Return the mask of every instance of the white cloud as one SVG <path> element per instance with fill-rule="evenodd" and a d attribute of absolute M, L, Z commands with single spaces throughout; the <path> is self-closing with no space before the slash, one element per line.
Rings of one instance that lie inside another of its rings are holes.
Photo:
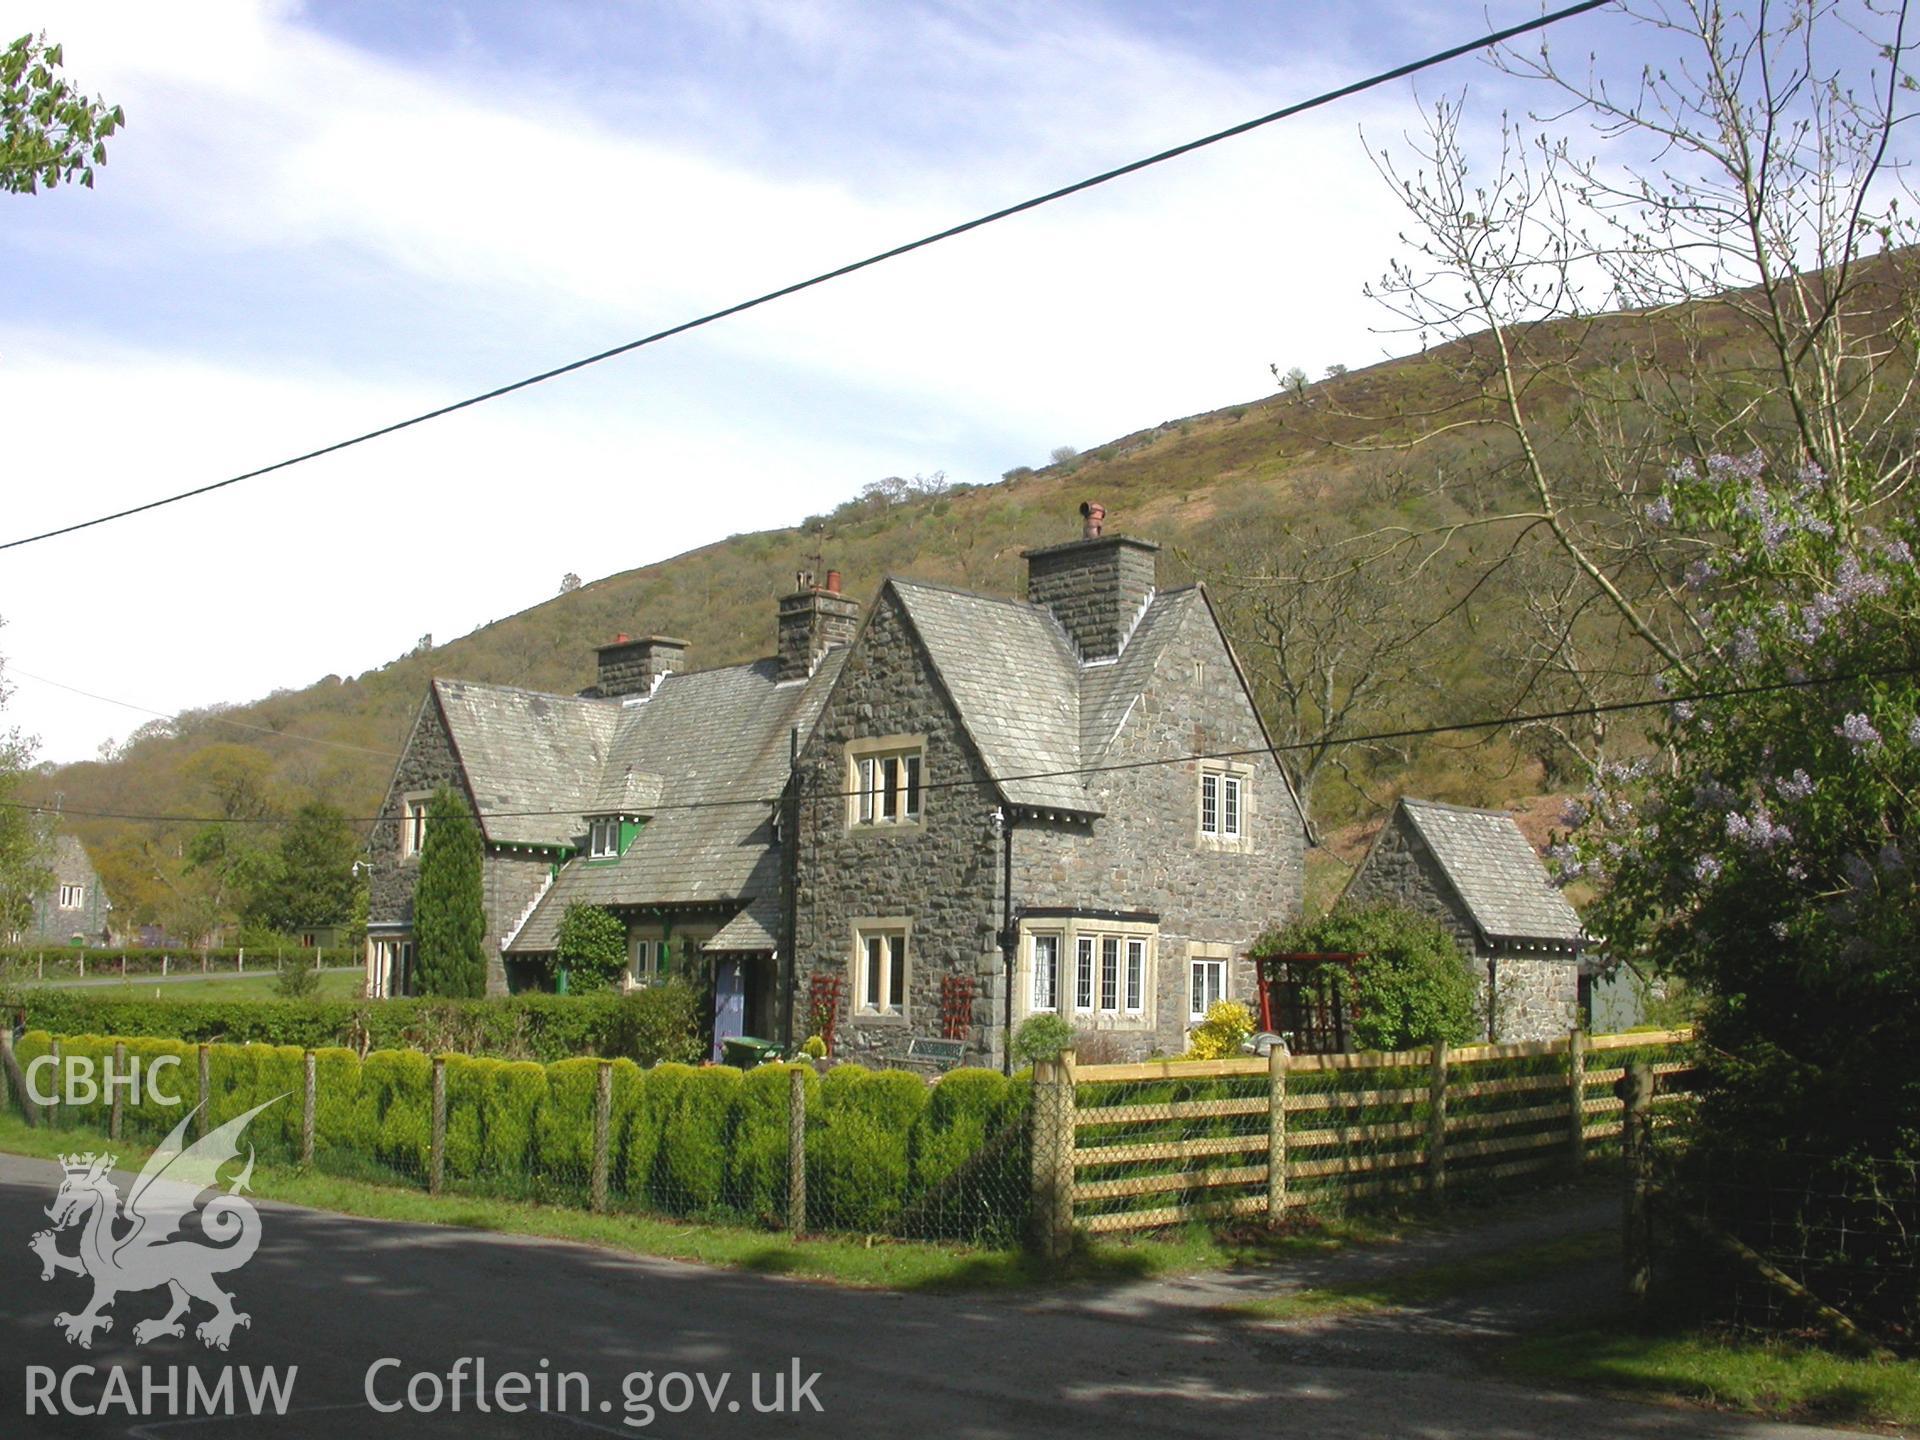
<path fill-rule="evenodd" d="M 1112 21 L 1055 6 L 875 11 L 833 3 L 734 5 L 716 23 L 859 83 L 888 71 L 865 122 L 809 133 L 722 74 L 659 77 L 750 122 L 704 139 L 681 124 L 628 134 L 605 117 L 659 101 L 601 93 L 589 56 L 499 89 L 481 67 L 424 69 L 322 36 L 291 5 L 218 0 L 183 16 L 145 3 L 77 4 L 59 22 L 75 77 L 125 103 L 132 121 L 95 196 L 61 214 L 80 244 L 66 263 L 37 235 L 33 261 L 78 287 L 120 265 L 146 267 L 181 289 L 178 328 L 157 334 L 152 316 L 87 305 L 65 326 L 0 327 L 0 381 L 18 414 L 86 417 L 37 429 L 9 448 L 20 475 L 0 539 L 185 487 L 447 400 L 464 389 L 643 332 L 1295 98 L 1350 72 L 1325 60 L 1236 68 L 1156 47 Z M 23 668 L 168 710 L 370 667 L 429 630 L 442 638 L 545 597 L 565 569 L 591 577 L 826 506 L 881 473 L 941 469 L 970 481 L 1166 418 L 1262 393 L 1268 364 L 1366 363 L 1378 353 L 1358 286 L 1383 265 L 1398 214 L 1358 147 L 1356 123 L 1393 130 L 1409 107 L 1395 94 L 1275 127 L 513 400 L 141 519 L 11 553 L 0 577 L 5 649 Z M 137 720 L 24 683 L 11 708 L 67 759 Z M 286 309 L 196 330 L 192 310 L 241 273 Z M 598 502 L 612 489 L 633 508 L 609 525 Z M 360 287 L 331 310 L 327 284 L 346 274 Z M 117 226 L 118 256 L 88 225 Z"/>

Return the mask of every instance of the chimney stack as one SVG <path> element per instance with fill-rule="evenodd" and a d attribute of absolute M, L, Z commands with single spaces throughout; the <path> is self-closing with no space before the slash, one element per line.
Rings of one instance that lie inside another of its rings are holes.
<path fill-rule="evenodd" d="M 1081 540 L 1024 552 L 1028 567 L 1028 601 L 1050 609 L 1071 638 L 1083 662 L 1117 658 L 1156 589 L 1156 543 L 1104 532 L 1105 508 L 1096 502 L 1086 502 L 1079 509 L 1084 522 Z"/>
<path fill-rule="evenodd" d="M 841 574 L 836 569 L 827 573 L 825 585 L 816 585 L 811 571 L 797 574 L 795 592 L 780 598 L 778 609 L 778 656 L 780 681 L 809 678 L 828 649 L 851 644 L 859 626 L 860 604 L 841 594 Z"/>
<path fill-rule="evenodd" d="M 669 673 L 681 669 L 687 642 L 666 636 L 651 635 L 633 639 L 622 632 L 611 643 L 597 647 L 598 677 L 594 693 L 604 698 L 650 694 L 659 680 Z"/>

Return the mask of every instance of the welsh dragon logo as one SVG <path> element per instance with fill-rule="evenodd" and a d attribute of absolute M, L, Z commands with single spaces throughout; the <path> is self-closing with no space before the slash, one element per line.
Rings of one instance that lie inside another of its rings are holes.
<path fill-rule="evenodd" d="M 235 1326 L 250 1326 L 250 1316 L 233 1308 L 233 1295 L 220 1287 L 215 1277 L 243 1266 L 257 1250 L 261 1223 L 256 1209 L 241 1193 L 248 1188 L 255 1158 L 250 1145 L 245 1165 L 226 1190 L 197 1209 L 200 1232 L 211 1244 L 176 1235 L 203 1190 L 218 1187 L 218 1169 L 239 1155 L 240 1138 L 249 1123 L 282 1095 L 229 1120 L 183 1148 L 183 1139 L 199 1107 L 185 1115 L 135 1178 L 123 1204 L 111 1174 L 117 1156 L 91 1153 L 60 1157 L 65 1174 L 47 1214 L 54 1227 L 35 1234 L 28 1247 L 41 1258 L 43 1282 L 64 1271 L 90 1277 L 95 1288 L 88 1306 L 78 1314 L 60 1313 L 54 1321 L 70 1342 L 91 1349 L 95 1331 L 110 1331 L 114 1320 L 105 1312 L 121 1293 L 167 1288 L 171 1301 L 165 1316 L 139 1321 L 133 1328 L 135 1343 L 144 1344 L 163 1336 L 180 1337 L 193 1299 L 212 1306 L 215 1314 L 196 1326 L 195 1335 L 208 1347 L 227 1350 Z M 59 1251 L 56 1236 L 76 1226 L 81 1230 L 78 1253 Z"/>

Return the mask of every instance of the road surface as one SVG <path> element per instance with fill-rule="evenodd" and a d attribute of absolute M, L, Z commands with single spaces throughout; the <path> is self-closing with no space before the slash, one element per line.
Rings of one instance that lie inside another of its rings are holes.
<path fill-rule="evenodd" d="M 1071 1437 L 1392 1436 L 1502 1440 L 1512 1436 L 1813 1438 L 1826 1432 L 1494 1382 L 1375 1328 L 1346 1337 L 1324 1322 L 1301 1332 L 1233 1323 L 1177 1286 L 1078 1291 L 975 1298 L 863 1291 L 630 1256 L 556 1242 L 356 1219 L 263 1201 L 260 1250 L 223 1281 L 250 1320 L 223 1356 L 186 1336 L 135 1346 L 133 1326 L 167 1308 L 162 1290 L 121 1295 L 112 1328 L 85 1351 L 63 1339 L 54 1315 L 86 1305 L 88 1283 L 64 1271 L 45 1283 L 29 1246 L 62 1175 L 55 1163 L 0 1155 L 0 1435 L 212 1440 L 270 1437 L 714 1436 Z M 145 1401 L 142 1381 L 173 1377 L 182 1402 L 192 1397 L 184 1366 L 216 1394 L 221 1367 L 298 1367 L 284 1415 L 168 1415 L 164 1386 Z M 562 1369 L 588 1377 L 589 1400 L 568 1389 L 569 1414 L 475 1413 L 470 1382 L 457 1415 L 446 1399 L 456 1362 L 484 1359 L 496 1401 L 534 1393 L 497 1387 L 505 1371 L 538 1380 Z M 106 1373 L 123 1369 L 132 1405 L 100 1415 L 49 1414 L 57 1387 L 26 1414 L 29 1384 L 51 1385 L 77 1364 L 98 1367 L 70 1383 L 71 1402 L 87 1407 L 113 1392 Z M 754 1414 L 754 1375 L 762 1404 L 817 1373 L 796 1414 Z M 421 1408 L 381 1413 L 368 1404 L 368 1370 L 373 1369 L 373 1400 L 399 1406 L 412 1382 Z M 670 1415 L 653 1403 L 685 1400 L 692 1408 Z M 422 1414 L 439 1386 L 440 1409 Z"/>

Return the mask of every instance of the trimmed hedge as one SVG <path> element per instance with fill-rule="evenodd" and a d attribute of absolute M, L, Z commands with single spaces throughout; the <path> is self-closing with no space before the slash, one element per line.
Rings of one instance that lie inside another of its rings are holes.
<path fill-rule="evenodd" d="M 916 1075 L 842 1065 L 823 1078 L 809 1066 L 767 1065 L 745 1073 L 728 1067 L 661 1064 L 647 1070 L 621 1059 L 611 1069 L 608 1166 L 611 1197 L 629 1208 L 778 1225 L 787 1219 L 789 1093 L 797 1070 L 806 1089 L 809 1221 L 812 1228 L 1004 1239 L 1021 1232 L 1026 1201 L 1025 1083 L 988 1071 L 957 1070 L 932 1087 Z M 445 1172 L 449 1184 L 581 1205 L 590 1183 L 599 1060 L 577 1056 L 549 1064 L 447 1054 Z M 430 1168 L 433 1058 L 416 1050 L 355 1051 L 334 1046 L 316 1052 L 315 1161 L 319 1169 L 418 1184 Z M 245 1140 L 262 1156 L 291 1161 L 298 1156 L 304 1092 L 304 1052 L 297 1046 L 211 1044 L 208 1048 L 211 1117 L 216 1123 L 283 1096 L 252 1125 Z M 160 1076 L 159 1092 L 123 1112 L 129 1135 L 164 1136 L 197 1102 L 197 1046 L 177 1040 L 133 1036 L 122 1043 L 144 1062 L 171 1054 L 182 1063 Z M 113 1038 L 82 1034 L 61 1041 L 63 1054 L 88 1056 L 98 1067 L 113 1051 Z M 105 1097 L 91 1105 L 62 1107 L 59 1127 L 106 1129 Z M 52 1037 L 36 1029 L 15 1047 L 23 1066 L 49 1052 Z"/>
<path fill-rule="evenodd" d="M 462 1001 L 408 998 L 375 1001 L 285 1000 L 200 1001 L 191 999 L 107 997 L 74 990 L 23 987 L 16 998 L 30 1028 L 65 1035 L 157 1036 L 197 1043 L 268 1044 L 313 1048 L 340 1046 L 371 1050 L 408 1049 L 554 1061 L 580 1055 L 630 1058 L 644 1064 L 698 1057 L 693 1008 L 679 986 L 661 986 L 621 995 L 564 996 L 533 994 Z"/>

